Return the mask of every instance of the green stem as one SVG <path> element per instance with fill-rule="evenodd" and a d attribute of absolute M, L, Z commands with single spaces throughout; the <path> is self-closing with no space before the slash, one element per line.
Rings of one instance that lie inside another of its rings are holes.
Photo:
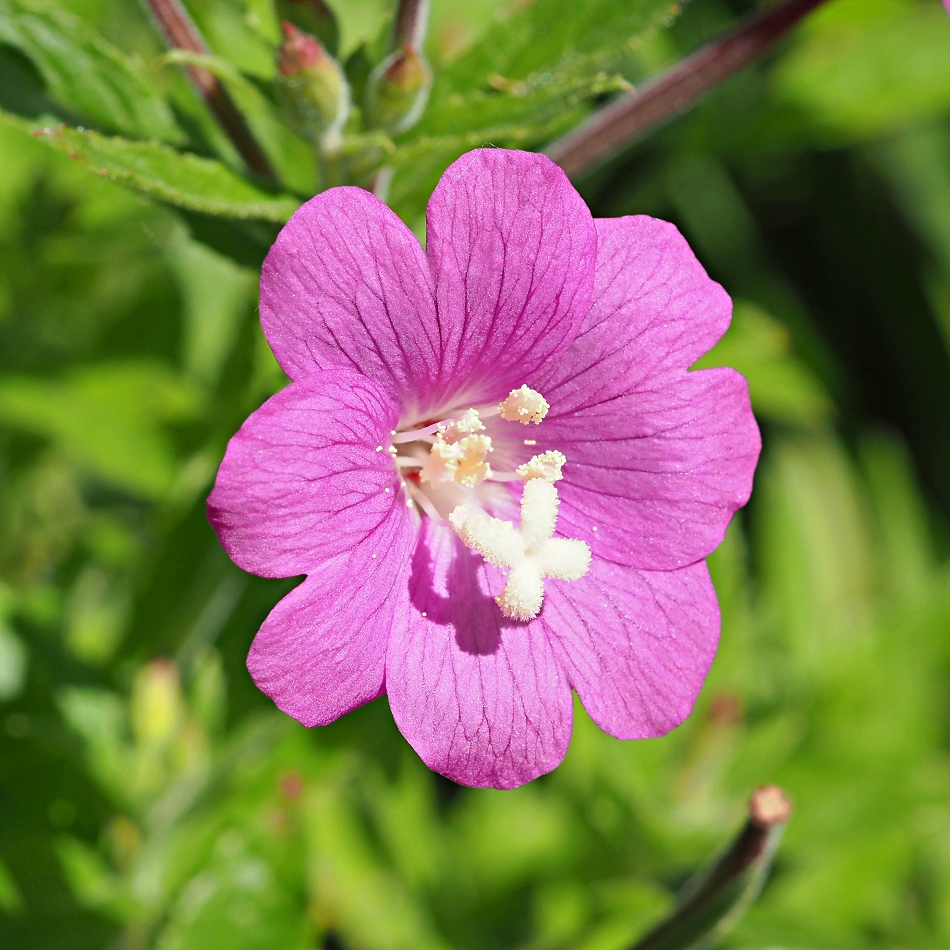
<path fill-rule="evenodd" d="M 756 790 L 750 799 L 748 820 L 734 841 L 714 862 L 711 867 L 688 883 L 677 899 L 677 903 L 670 915 L 633 946 L 632 950 L 685 950 L 707 946 L 730 930 L 746 911 L 761 890 L 791 811 L 791 805 L 783 790 L 775 786 L 765 786 Z"/>

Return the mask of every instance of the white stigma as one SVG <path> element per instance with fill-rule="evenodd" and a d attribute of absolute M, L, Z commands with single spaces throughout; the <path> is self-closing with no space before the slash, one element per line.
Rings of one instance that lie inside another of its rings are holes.
<path fill-rule="evenodd" d="M 509 618 L 524 621 L 537 617 L 541 610 L 544 591 L 544 579 L 577 580 L 586 574 L 590 565 L 590 549 L 584 541 L 553 537 L 559 502 L 557 490 L 554 485 L 539 476 L 525 482 L 521 503 L 521 526 L 517 530 L 511 522 L 489 516 L 484 511 L 464 505 L 454 509 L 448 518 L 463 543 L 493 565 L 509 569 L 506 586 L 495 600 L 504 615 Z"/>
<path fill-rule="evenodd" d="M 498 408 L 502 420 L 513 422 L 519 422 L 525 425 L 532 423 L 540 424 L 551 407 L 541 394 L 531 389 L 527 385 L 523 385 L 518 389 L 512 390 L 507 398 L 502 401 Z"/>
<path fill-rule="evenodd" d="M 563 477 L 561 470 L 566 461 L 564 454 L 556 450 L 548 450 L 538 455 L 534 456 L 527 462 L 514 469 L 517 476 L 524 481 L 539 478 L 552 483 L 562 479 Z"/>

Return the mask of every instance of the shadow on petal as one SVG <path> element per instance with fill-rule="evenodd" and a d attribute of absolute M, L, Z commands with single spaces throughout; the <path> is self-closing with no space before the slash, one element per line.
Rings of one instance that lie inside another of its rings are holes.
<path fill-rule="evenodd" d="M 450 529 L 435 525 L 427 520 L 424 525 L 412 561 L 410 583 L 410 597 L 413 607 L 433 624 L 453 628 L 458 649 L 467 654 L 484 657 L 495 654 L 501 649 L 501 628 L 521 625 L 504 617 L 495 602 L 489 586 L 488 572 L 492 570 L 478 555 L 466 548 Z"/>

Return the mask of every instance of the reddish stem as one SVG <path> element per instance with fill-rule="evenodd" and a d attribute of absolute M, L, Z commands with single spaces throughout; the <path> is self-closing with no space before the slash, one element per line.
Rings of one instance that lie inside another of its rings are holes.
<path fill-rule="evenodd" d="M 265 179 L 276 181 L 277 177 L 272 165 L 251 131 L 245 119 L 217 76 L 205 69 L 193 66 L 185 66 L 186 71 L 199 94 L 203 97 L 219 123 L 232 142 L 251 173 Z M 179 0 L 145 0 L 168 46 L 203 55 L 209 52 L 193 22 Z"/>
<path fill-rule="evenodd" d="M 407 47 L 413 51 L 420 52 L 425 36 L 428 20 L 429 0 L 400 0 L 395 17 L 393 31 L 393 48 L 397 49 Z"/>
<path fill-rule="evenodd" d="M 701 48 L 640 89 L 625 96 L 595 114 L 579 127 L 547 148 L 545 153 L 571 176 L 579 175 L 671 116 L 686 109 L 711 88 L 767 51 L 802 18 L 826 0 L 784 0 L 750 19 L 731 32 Z"/>

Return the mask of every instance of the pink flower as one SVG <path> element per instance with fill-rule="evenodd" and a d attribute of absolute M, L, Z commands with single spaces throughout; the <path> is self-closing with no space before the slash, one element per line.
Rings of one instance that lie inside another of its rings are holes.
<path fill-rule="evenodd" d="M 720 615 L 704 559 L 720 542 L 733 513 L 748 500 L 760 443 L 744 379 L 729 368 L 686 372 L 729 326 L 731 300 L 706 274 L 674 226 L 643 216 L 595 221 L 560 169 L 541 155 L 478 149 L 448 168 L 427 206 L 427 250 L 383 203 L 359 188 L 332 188 L 303 205 L 283 230 L 264 263 L 260 303 L 264 333 L 292 383 L 252 415 L 230 442 L 209 501 L 209 518 L 232 559 L 245 570 L 267 577 L 308 576 L 272 610 L 252 645 L 247 665 L 257 685 L 283 710 L 308 726 L 325 724 L 386 692 L 399 729 L 429 767 L 462 784 L 512 788 L 552 770 L 566 754 L 572 726 L 572 688 L 601 728 L 622 740 L 663 735 L 689 715 L 717 647 Z"/>

